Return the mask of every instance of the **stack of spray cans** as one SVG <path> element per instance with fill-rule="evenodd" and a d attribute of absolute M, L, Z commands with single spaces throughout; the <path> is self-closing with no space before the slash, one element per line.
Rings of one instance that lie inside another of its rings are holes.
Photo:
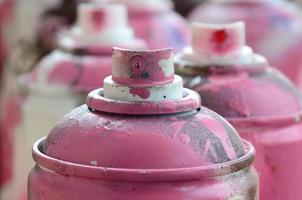
<path fill-rule="evenodd" d="M 38 55 L 46 54 L 30 72 L 19 77 L 18 82 L 25 94 L 21 104 L 10 109 L 20 109 L 19 120 L 5 118 L 9 121 L 19 121 L 19 127 L 11 136 L 14 140 L 9 157 L 14 160 L 14 167 L 8 167 L 13 173 L 9 186 L 13 200 L 81 200 L 85 199 L 166 200 L 296 200 L 302 198 L 302 160 L 299 155 L 302 147 L 301 121 L 302 97 L 295 85 L 277 69 L 281 70 L 299 86 L 302 61 L 299 57 L 302 28 L 302 19 L 297 6 L 281 0 L 211 1 L 198 7 L 189 18 L 194 22 L 191 27 L 187 21 L 172 10 L 173 6 L 169 0 L 138 1 L 111 0 L 103 1 L 91 0 L 90 3 L 82 3 L 78 5 L 76 14 L 71 10 L 66 21 L 55 20 L 50 10 L 38 28 L 40 35 L 38 42 L 45 51 Z M 80 2 L 63 1 L 57 8 L 62 12 L 67 5 L 76 5 Z M 68 26 L 75 20 L 74 26 Z M 30 154 L 32 148 L 33 162 Z"/>
<path fill-rule="evenodd" d="M 21 198 L 26 191 L 26 177 L 32 165 L 32 161 L 27 159 L 30 154 L 30 149 L 33 142 L 39 138 L 45 136 L 44 132 L 49 132 L 52 126 L 67 112 L 73 108 L 84 103 L 85 99 L 84 97 L 89 91 L 102 86 L 102 79 L 111 73 L 111 51 L 112 46 L 121 46 L 125 48 L 144 49 L 146 45 L 142 40 L 135 38 L 133 31 L 127 25 L 127 11 L 124 5 L 109 5 L 105 6 L 101 5 L 97 6 L 88 4 L 82 4 L 78 10 L 78 17 L 77 24 L 68 31 L 61 32 L 57 42 L 58 48 L 42 59 L 31 73 L 27 74 L 20 78 L 21 83 L 27 85 L 28 94 L 22 105 L 22 117 L 16 140 L 15 157 L 15 176 L 14 193 Z"/>
<path fill-rule="evenodd" d="M 219 113 L 230 121 L 235 127 L 241 136 L 253 143 L 257 151 L 255 166 L 259 173 L 260 179 L 260 199 L 294 199 L 298 196 L 302 196 L 302 186 L 300 182 L 302 161 L 300 156 L 302 137 L 301 131 L 302 127 L 301 118 L 302 101 L 300 93 L 288 79 L 270 66 L 264 57 L 253 53 L 252 49 L 245 45 L 244 23 L 239 22 L 234 24 L 220 25 L 194 24 L 192 33 L 193 37 L 192 46 L 185 49 L 176 59 L 177 70 L 185 79 L 185 85 L 197 91 L 201 96 L 203 105 Z"/>
<path fill-rule="evenodd" d="M 42 199 L 101 199 L 156 199 L 160 200 L 173 199 L 179 200 L 188 199 L 258 199 L 258 178 L 251 165 L 254 155 L 253 147 L 249 143 L 242 140 L 230 124 L 217 114 L 201 106 L 199 95 L 191 90 L 183 88 L 183 82 L 182 78 L 174 74 L 173 54 L 171 49 L 165 49 L 145 51 L 129 50 L 114 48 L 113 55 L 112 75 L 104 79 L 103 88 L 93 91 L 88 95 L 86 104 L 70 112 L 57 124 L 48 137 L 38 141 L 34 147 L 33 155 L 37 164 L 29 176 L 29 198 L 33 200 Z"/>

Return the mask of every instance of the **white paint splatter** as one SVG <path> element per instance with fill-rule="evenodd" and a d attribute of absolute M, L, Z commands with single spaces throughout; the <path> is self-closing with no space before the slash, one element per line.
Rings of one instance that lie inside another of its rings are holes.
<path fill-rule="evenodd" d="M 98 162 L 95 160 L 93 161 L 91 161 L 90 164 L 94 166 L 98 166 Z"/>
<path fill-rule="evenodd" d="M 174 74 L 174 70 L 173 57 L 173 53 L 170 58 L 166 59 L 162 59 L 159 61 L 159 65 L 164 73 L 166 77 L 170 76 Z"/>
<path fill-rule="evenodd" d="M 242 196 L 241 196 L 235 195 L 237 196 L 230 197 L 226 200 L 242 200 L 246 199 Z"/>

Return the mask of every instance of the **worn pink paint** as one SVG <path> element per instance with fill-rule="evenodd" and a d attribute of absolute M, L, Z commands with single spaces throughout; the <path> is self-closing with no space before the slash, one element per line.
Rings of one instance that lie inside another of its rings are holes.
<path fill-rule="evenodd" d="M 214 109 L 226 117 L 265 117 L 275 115 L 284 115 L 297 112 L 301 107 L 300 99 L 298 95 L 292 95 L 291 90 L 285 90 L 281 84 L 275 81 L 280 81 L 279 78 L 273 82 L 269 79 L 263 80 L 254 78 L 250 78 L 247 72 L 234 75 L 214 75 L 208 77 L 209 82 L 194 88 L 198 92 L 202 93 L 203 104 L 209 106 L 209 108 Z"/>
<path fill-rule="evenodd" d="M 103 55 L 101 52 L 98 56 L 97 54 L 91 55 L 87 54 L 83 54 L 79 56 L 75 53 L 71 58 L 70 55 L 63 51 L 57 51 L 56 53 L 62 54 L 59 58 L 51 54 L 43 59 L 37 67 L 32 71 L 29 79 L 28 79 L 31 83 L 35 83 L 39 84 L 40 80 L 41 72 L 40 70 L 44 70 L 40 65 L 46 62 L 52 63 L 53 66 L 51 71 L 48 74 L 48 76 L 44 83 L 44 84 L 59 85 L 69 86 L 73 90 L 87 93 L 92 90 L 102 86 L 102 79 L 111 74 L 111 57 L 106 55 L 106 51 Z M 102 74 L 98 73 L 102 70 Z"/>
<path fill-rule="evenodd" d="M 300 16 L 300 8 L 285 0 L 275 0 L 247 1 L 243 0 L 239 1 L 232 0 L 216 1 L 212 0 L 202 4 L 193 11 L 190 16 L 190 20 L 208 23 L 229 23 L 239 21 L 243 21 L 246 23 L 247 35 L 247 44 L 253 48 L 255 52 L 259 53 L 265 56 L 273 66 L 279 69 L 301 88 L 302 82 L 301 76 L 302 62 L 300 54 L 301 50 L 302 36 L 302 19 Z"/>
<path fill-rule="evenodd" d="M 229 142 L 228 138 L 229 138 L 228 134 L 224 127 L 216 120 L 212 118 L 210 118 L 206 117 L 202 119 L 203 124 L 206 125 L 209 130 L 213 132 L 221 132 L 221 135 L 219 135 L 219 138 L 223 146 L 228 146 L 227 142 Z M 232 149 L 228 148 L 226 152 L 227 153 L 229 158 L 233 158 L 236 157 L 236 152 Z"/>
<path fill-rule="evenodd" d="M 47 137 L 38 141 L 33 147 L 33 157 L 37 164 L 29 176 L 29 200 L 98 199 L 114 199 L 139 200 L 143 199 L 174 200 L 183 200 L 188 199 L 197 200 L 222 200 L 236 198 L 251 200 L 258 199 L 258 183 L 257 176 L 251 166 L 254 152 L 253 147 L 247 142 L 243 141 L 229 123 L 212 111 L 200 106 L 200 99 L 196 92 L 186 89 L 180 88 L 184 95 L 177 100 L 149 101 L 122 101 L 106 98 L 103 94 L 104 88 L 92 92 L 88 95 L 87 104 L 76 109 L 67 114 L 53 129 Z M 150 54 L 156 55 L 153 59 L 147 58 L 149 62 L 160 62 L 162 53 L 171 52 L 167 49 L 152 51 L 141 51 L 139 55 Z M 116 50 L 120 55 L 118 59 L 113 56 L 114 62 L 121 61 L 131 53 L 133 57 L 137 56 L 137 51 Z M 125 70 L 118 65 L 112 65 L 117 77 L 123 76 L 123 73 L 116 73 Z M 143 88 L 151 87 L 147 85 L 142 86 L 140 82 L 131 81 L 130 88 L 139 86 Z M 149 85 L 158 85 L 157 79 Z M 127 61 L 125 67 L 131 69 Z M 160 67 L 153 64 L 154 69 Z M 124 83 L 119 83 L 123 86 L 128 86 Z M 120 92 L 117 90 L 105 92 Z M 168 66 L 173 68 L 173 64 Z M 168 83 L 164 82 L 163 86 Z"/>
<path fill-rule="evenodd" d="M 236 183 L 242 182 L 234 185 L 236 192 L 249 185 L 245 185 L 246 181 L 243 177 L 254 181 L 254 172 L 250 170 L 242 170 L 231 177 L 223 174 L 223 166 L 218 165 L 209 171 L 202 168 L 194 168 L 163 170 L 134 170 L 107 168 L 79 165 L 75 165 L 72 163 L 68 163 L 46 156 L 38 150 L 35 144 L 34 155 L 39 164 L 55 171 L 56 173 L 49 172 L 38 167 L 31 172 L 29 181 L 31 190 L 31 194 L 30 199 L 41 199 L 45 200 L 56 199 L 72 199 L 79 200 L 84 198 L 95 199 L 117 199 L 122 198 L 128 200 L 138 199 L 179 200 L 188 199 L 197 200 L 206 199 L 225 200 L 225 197 L 231 195 L 230 188 L 226 186 L 223 182 L 227 182 L 231 179 L 236 180 Z M 256 192 L 253 185 L 247 191 L 248 195 L 243 198 L 250 200 L 255 199 Z M 213 174 L 214 178 L 206 178 L 209 174 Z M 242 159 L 249 162 L 248 156 Z M 51 162 L 46 162 L 46 159 L 51 159 Z M 234 163 L 234 167 L 239 166 Z M 80 185 L 81 190 L 77 189 Z"/>

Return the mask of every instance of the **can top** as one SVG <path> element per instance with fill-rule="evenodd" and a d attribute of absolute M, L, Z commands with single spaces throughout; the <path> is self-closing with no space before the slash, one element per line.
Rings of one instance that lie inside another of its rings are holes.
<path fill-rule="evenodd" d="M 30 90 L 39 92 L 43 94 L 47 93 L 49 86 L 57 87 L 55 91 L 50 89 L 50 92 L 54 91 L 58 93 L 60 88 L 64 88 L 64 92 L 69 88 L 79 91 L 89 92 L 102 86 L 102 80 L 107 76 L 111 74 L 111 67 L 112 63 L 111 59 L 112 47 L 117 46 L 133 49 L 145 49 L 146 47 L 144 40 L 135 38 L 132 29 L 128 27 L 127 16 L 127 10 L 124 5 L 116 4 L 91 4 L 85 3 L 78 6 L 78 18 L 77 22 L 71 30 L 64 32 L 58 38 L 59 48 L 43 58 L 30 74 L 23 82 L 28 82 Z"/>
<path fill-rule="evenodd" d="M 112 59 L 112 76 L 105 78 L 102 91 L 101 94 L 92 92 L 88 99 L 88 105 L 95 110 L 114 112 L 125 112 L 129 114 L 148 114 L 152 113 L 163 114 L 160 112 L 175 112 L 176 106 L 179 112 L 197 109 L 200 105 L 199 97 L 187 91 L 183 87 L 183 82 L 182 78 L 174 74 L 173 53 L 173 49 L 171 48 L 151 50 L 132 50 L 117 48 L 113 48 Z M 168 110 L 164 111 L 165 109 L 157 110 L 159 109 L 153 110 L 155 105 L 163 107 L 167 105 Z M 133 109 L 129 110 L 122 109 L 117 107 L 122 106 L 133 106 Z M 134 105 L 133 102 L 144 103 L 141 110 L 138 105 Z M 107 101 L 113 101 L 115 106 L 110 106 Z M 97 104 L 101 102 L 101 106 Z M 105 109 L 110 107 L 110 110 Z"/>
<path fill-rule="evenodd" d="M 234 23 L 224 24 L 210 24 L 194 22 L 192 26 L 192 39 L 191 46 L 184 49 L 182 53 L 178 54 L 175 61 L 181 65 L 193 65 L 203 67 L 211 65 L 219 66 L 236 65 L 251 65 L 255 64 L 262 65 L 267 65 L 267 60 L 263 57 L 259 55 L 254 53 L 252 49 L 246 45 L 245 30 L 245 26 L 244 22 L 239 21 Z"/>
<path fill-rule="evenodd" d="M 280 117 L 281 119 L 285 114 L 295 118 L 296 114 L 300 112 L 302 103 L 301 95 L 292 83 L 282 74 L 278 71 L 270 67 L 266 59 L 259 55 L 253 53 L 252 49 L 245 45 L 244 25 L 241 21 L 236 23 L 217 25 L 195 23 L 193 26 L 193 34 L 192 47 L 188 48 L 178 55 L 175 60 L 176 68 L 179 73 L 188 74 L 194 77 L 194 80 L 188 80 L 188 85 L 196 89 L 203 98 L 203 104 L 219 113 L 224 117 L 246 119 Z M 286 106 L 283 105 L 287 101 Z"/>
<path fill-rule="evenodd" d="M 153 172 L 157 170 L 166 172 L 176 170 L 177 174 L 168 174 L 168 179 L 194 179 L 204 177 L 215 176 L 240 170 L 251 164 L 253 157 L 252 146 L 244 145 L 238 134 L 228 122 L 214 112 L 201 106 L 199 97 L 196 92 L 183 88 L 182 79 L 174 74 L 172 60 L 172 49 L 162 49 L 143 51 L 137 51 L 114 48 L 113 53 L 114 64 L 113 70 L 116 82 L 111 75 L 104 80 L 104 88 L 91 92 L 88 97 L 86 104 L 70 112 L 59 122 L 40 146 L 44 159 L 38 151 L 34 154 L 37 162 L 47 169 L 60 173 L 79 173 L 84 169 L 84 176 L 92 173 L 98 178 L 105 178 L 89 170 L 91 166 L 97 171 L 105 168 L 109 171 L 113 170 L 113 176 L 106 179 L 122 178 L 114 172 L 119 171 L 124 174 L 130 171 L 135 173 L 123 178 L 152 181 L 149 174 L 138 175 L 138 172 L 146 171 Z M 149 73 L 150 80 L 145 83 L 145 76 L 141 77 L 142 72 Z M 60 161 L 62 167 L 55 167 L 57 161 L 49 159 L 49 157 Z M 189 171 L 190 175 L 181 175 L 182 171 Z M 222 169 L 217 166 L 228 168 L 229 170 Z M 156 179 L 161 180 L 160 175 Z"/>

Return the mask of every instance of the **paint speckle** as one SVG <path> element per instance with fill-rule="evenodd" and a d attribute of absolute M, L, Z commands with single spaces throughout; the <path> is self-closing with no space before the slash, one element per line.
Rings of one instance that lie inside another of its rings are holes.
<path fill-rule="evenodd" d="M 135 96 L 136 95 L 144 99 L 147 99 L 150 95 L 150 91 L 146 88 L 131 88 L 129 92 L 133 95 Z"/>
<path fill-rule="evenodd" d="M 174 68 L 173 59 L 173 55 L 172 53 L 171 57 L 170 57 L 167 59 L 161 59 L 158 63 L 166 78 L 167 77 L 168 77 L 174 74 Z"/>
<path fill-rule="evenodd" d="M 98 166 L 98 162 L 95 160 L 93 161 L 91 161 L 90 164 L 94 166 Z"/>
<path fill-rule="evenodd" d="M 146 79 L 150 77 L 150 74 L 147 72 L 145 71 L 141 73 L 141 78 Z"/>
<path fill-rule="evenodd" d="M 295 116 L 295 121 L 298 122 L 302 121 L 301 120 L 300 116 L 298 115 Z"/>
<path fill-rule="evenodd" d="M 185 134 L 180 134 L 179 137 L 180 137 L 180 141 L 186 144 L 189 144 L 191 140 L 189 136 Z"/>
<path fill-rule="evenodd" d="M 92 12 L 91 13 L 91 19 L 93 27 L 96 30 L 100 30 L 102 27 L 104 20 L 104 12 L 102 11 L 97 10 Z"/>
<path fill-rule="evenodd" d="M 226 200 L 242 200 L 246 199 L 242 196 L 232 196 L 234 197 L 230 197 Z"/>
<path fill-rule="evenodd" d="M 213 40 L 216 44 L 220 45 L 226 41 L 228 37 L 228 35 L 226 31 L 224 30 L 220 30 L 215 32 L 214 32 L 213 36 Z"/>

